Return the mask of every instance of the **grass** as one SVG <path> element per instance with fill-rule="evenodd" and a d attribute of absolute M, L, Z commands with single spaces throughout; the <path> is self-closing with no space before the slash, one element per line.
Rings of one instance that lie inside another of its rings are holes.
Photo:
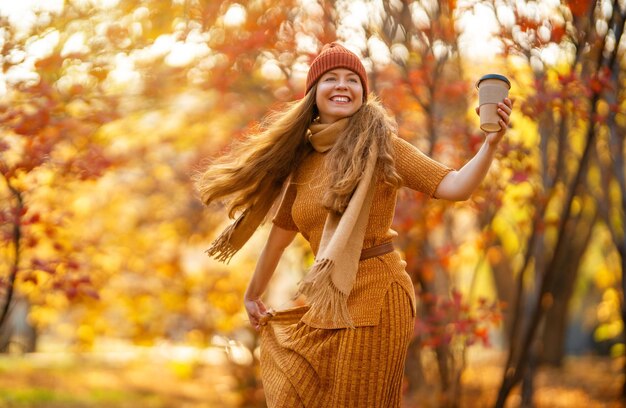
<path fill-rule="evenodd" d="M 262 407 L 263 396 L 261 387 L 240 388 L 255 375 L 248 367 L 192 362 L 175 361 L 143 356 L 122 361 L 108 361 L 96 355 L 79 355 L 67 353 L 46 353 L 21 356 L 0 356 L 0 408 L 209 408 Z M 535 408 L 616 408 L 626 406 L 619 398 L 623 377 L 621 370 L 622 361 L 596 357 L 568 358 L 562 368 L 540 368 L 535 378 Z M 462 378 L 461 408 L 492 407 L 500 380 L 502 363 L 500 355 L 494 358 L 472 361 L 464 372 Z M 431 389 L 429 393 L 405 399 L 404 408 L 437 408 L 438 404 Z M 519 408 L 519 390 L 515 390 L 507 402 L 507 408 Z M 236 381 L 236 375 L 244 380 Z"/>
<path fill-rule="evenodd" d="M 232 390 L 222 367 L 199 366 L 195 364 L 178 362 L 174 364 L 164 361 L 136 360 L 125 363 L 108 363 L 86 356 L 59 355 L 51 359 L 36 355 L 22 357 L 0 356 L 0 408 L 143 408 L 193 408 L 232 407 L 237 406 L 239 398 Z"/>
<path fill-rule="evenodd" d="M 72 408 L 101 406 L 104 407 L 142 407 L 161 406 L 159 400 L 158 396 L 143 396 L 121 391 L 109 390 L 92 390 L 88 393 L 77 395 L 61 390 L 55 390 L 34 387 L 26 389 L 4 389 L 0 388 L 0 407 L 47 407 Z"/>

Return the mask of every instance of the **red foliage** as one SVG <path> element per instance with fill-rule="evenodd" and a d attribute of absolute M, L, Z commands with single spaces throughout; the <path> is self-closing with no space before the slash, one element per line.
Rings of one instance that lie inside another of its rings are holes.
<path fill-rule="evenodd" d="M 601 92 L 603 88 L 603 84 L 602 83 L 597 77 L 594 77 L 590 79 L 589 84 L 590 89 L 595 93 L 599 93 Z"/>
<path fill-rule="evenodd" d="M 583 16 L 590 10 L 590 6 L 594 3 L 592 0 L 568 0 L 566 3 L 570 10 L 574 16 L 579 17 Z"/>
<path fill-rule="evenodd" d="M 564 25 L 559 25 L 552 28 L 551 33 L 551 40 L 556 43 L 560 43 L 564 36 L 566 32 L 566 29 Z"/>
<path fill-rule="evenodd" d="M 600 93 L 606 90 L 610 91 L 614 90 L 614 86 L 611 77 L 611 70 L 607 67 L 602 67 L 598 72 L 593 75 L 590 81 L 590 88 L 596 93 Z"/>
<path fill-rule="evenodd" d="M 42 272 L 48 274 L 58 289 L 63 289 L 70 299 L 80 294 L 97 299 L 92 283 L 72 277 L 85 267 L 75 258 L 81 252 L 80 243 L 69 243 L 57 234 L 61 221 L 52 218 L 54 213 L 43 210 L 32 211 L 25 204 L 18 212 L 18 202 L 30 202 L 34 199 L 31 194 L 39 189 L 36 176 L 27 178 L 28 184 L 24 183 L 24 175 L 35 174 L 41 166 L 70 179 L 92 179 L 100 176 L 113 162 L 92 135 L 103 124 L 115 117 L 116 106 L 109 96 L 103 95 L 101 87 L 95 86 L 91 89 L 77 84 L 64 91 L 55 82 L 65 74 L 62 65 L 68 62 L 55 53 L 38 61 L 35 66 L 41 79 L 36 84 L 24 83 L 17 84 L 12 90 L 10 103 L 0 105 L 0 121 L 4 132 L 12 136 L 9 140 L 0 140 L 0 167 L 4 181 L 11 187 L 12 199 L 5 200 L 0 211 L 0 221 L 9 227 L 0 229 L 0 239 L 4 242 L 11 242 L 20 248 L 18 280 L 35 284 L 45 284 L 36 277 Z M 88 115 L 78 119 L 68 112 L 68 107 L 74 98 L 93 103 Z M 11 232 L 15 226 L 20 230 L 20 242 L 13 242 L 17 237 Z M 11 161 L 3 158 L 7 151 L 11 153 Z M 37 251 L 37 246 L 46 246 L 46 251 Z M 56 273 L 63 268 L 72 273 Z M 107 76 L 101 75 L 97 79 L 104 80 Z M 34 255 L 45 252 L 46 256 Z M 67 154 L 76 151 L 72 156 Z"/>
<path fill-rule="evenodd" d="M 535 31 L 539 28 L 540 24 L 539 22 L 518 14 L 517 17 L 517 23 L 521 30 L 521 31 L 525 32 L 530 31 Z"/>
<path fill-rule="evenodd" d="M 47 260 L 45 260 L 38 258 L 33 258 L 31 261 L 30 269 L 33 270 L 37 270 L 45 272 L 50 274 L 54 274 L 56 270 L 56 264 L 53 263 Z"/>
<path fill-rule="evenodd" d="M 448 81 L 440 85 L 439 88 L 440 95 L 443 100 L 451 100 L 463 97 L 467 95 L 470 91 L 470 85 L 465 81 Z"/>
<path fill-rule="evenodd" d="M 463 296 L 458 290 L 453 290 L 449 297 L 441 297 L 428 293 L 421 294 L 420 299 L 426 310 L 432 311 L 424 318 L 415 320 L 414 334 L 423 347 L 436 347 L 449 344 L 454 340 L 458 340 L 466 346 L 479 342 L 486 346 L 490 346 L 488 327 L 500 325 L 501 319 L 500 306 L 497 301 L 491 302 L 481 297 L 473 308 L 465 301 Z"/>
<path fill-rule="evenodd" d="M 511 181 L 512 184 L 519 184 L 528 180 L 529 178 L 529 173 L 526 171 L 515 171 L 510 181 Z"/>
<path fill-rule="evenodd" d="M 100 177 L 114 162 L 106 156 L 102 148 L 98 146 L 90 145 L 86 151 L 70 160 L 65 165 L 65 170 L 76 175 L 79 179 L 84 180 L 92 179 Z"/>

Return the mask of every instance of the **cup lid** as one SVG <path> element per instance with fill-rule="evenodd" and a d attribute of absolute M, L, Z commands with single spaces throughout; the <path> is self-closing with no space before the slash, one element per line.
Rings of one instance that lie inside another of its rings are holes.
<path fill-rule="evenodd" d="M 511 84 L 509 80 L 504 76 L 499 74 L 486 74 L 478 80 L 476 84 L 476 88 L 479 88 L 481 81 L 489 79 L 497 79 L 503 81 L 508 84 L 509 89 L 511 88 Z"/>

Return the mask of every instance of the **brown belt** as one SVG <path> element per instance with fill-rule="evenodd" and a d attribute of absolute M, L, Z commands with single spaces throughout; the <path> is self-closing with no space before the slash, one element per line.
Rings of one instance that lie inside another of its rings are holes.
<path fill-rule="evenodd" d="M 361 261 L 371 258 L 383 255 L 394 251 L 394 247 L 392 242 L 387 242 L 382 244 L 368 248 L 362 250 L 360 258 Z"/>

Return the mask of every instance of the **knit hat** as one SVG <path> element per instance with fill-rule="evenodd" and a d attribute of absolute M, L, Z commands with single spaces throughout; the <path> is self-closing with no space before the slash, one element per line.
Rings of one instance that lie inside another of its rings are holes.
<path fill-rule="evenodd" d="M 313 61 L 307 76 L 306 85 L 306 90 L 305 94 L 307 94 L 323 74 L 331 70 L 338 68 L 343 68 L 348 69 L 356 73 L 360 78 L 364 93 L 364 99 L 366 99 L 368 92 L 368 84 L 366 71 L 358 56 L 353 53 L 338 43 L 333 42 L 325 45 L 320 53 Z"/>

